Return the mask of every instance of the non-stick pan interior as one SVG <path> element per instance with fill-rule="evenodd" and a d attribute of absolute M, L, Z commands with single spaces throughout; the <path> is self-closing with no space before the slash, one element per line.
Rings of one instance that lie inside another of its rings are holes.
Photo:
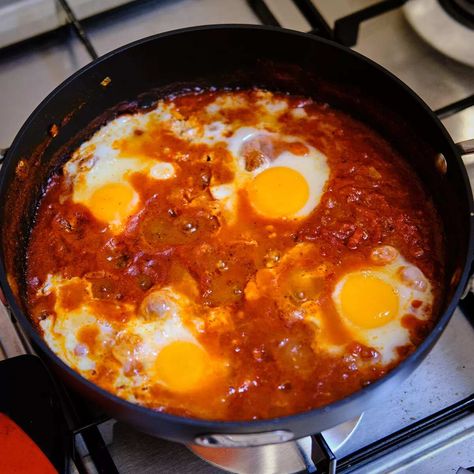
<path fill-rule="evenodd" d="M 344 48 L 306 35 L 290 33 L 275 29 L 231 26 L 191 29 L 144 40 L 123 48 L 86 67 L 53 92 L 38 108 L 20 132 L 11 148 L 4 166 L 0 192 L 0 216 L 2 224 L 2 255 L 12 288 L 17 294 L 17 301 L 23 309 L 25 252 L 36 204 L 49 175 L 67 157 L 67 153 L 113 115 L 138 107 L 149 107 L 158 96 L 193 88 L 221 87 L 242 88 L 257 86 L 312 97 L 347 111 L 379 131 L 399 150 L 416 171 L 434 200 L 444 224 L 446 237 L 447 284 L 446 307 L 468 256 L 470 194 L 465 174 L 449 138 L 432 113 L 402 84 L 380 68 Z M 436 157 L 441 152 L 448 161 L 445 175 L 436 165 Z"/>

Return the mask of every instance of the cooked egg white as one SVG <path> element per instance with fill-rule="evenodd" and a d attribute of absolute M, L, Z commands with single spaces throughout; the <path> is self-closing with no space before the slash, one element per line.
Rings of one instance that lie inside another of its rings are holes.
<path fill-rule="evenodd" d="M 289 106 L 287 101 L 277 98 L 272 92 L 261 90 L 254 91 L 255 97 L 255 101 L 252 106 L 258 108 L 260 123 L 267 128 L 272 129 L 279 128 L 278 121 L 282 114 L 288 110 Z M 246 109 L 249 105 L 248 98 L 236 91 L 220 94 L 217 98 L 206 107 L 207 113 L 216 118 L 221 118 L 222 112 L 239 109 Z"/>
<path fill-rule="evenodd" d="M 114 337 L 115 331 L 112 324 L 106 320 L 100 318 L 88 303 L 92 296 L 91 283 L 86 280 L 76 277 L 69 279 L 64 279 L 58 275 L 49 275 L 45 283 L 39 292 L 44 295 L 55 294 L 55 316 L 51 315 L 40 321 L 40 326 L 43 331 L 44 338 L 53 351 L 69 365 L 80 372 L 87 373 L 96 368 L 96 359 L 101 357 Z M 96 341 L 94 354 L 89 347 L 81 341 L 80 332 L 87 331 L 93 334 Z M 67 301 L 68 292 L 73 292 L 78 301 L 72 307 Z M 123 306 L 123 312 L 131 311 L 131 306 Z M 84 292 L 83 296 L 79 298 L 79 292 Z"/>
<path fill-rule="evenodd" d="M 270 251 L 266 258 L 266 268 L 261 269 L 248 283 L 245 289 L 245 296 L 248 301 L 254 301 L 264 296 L 269 296 L 275 300 L 284 318 L 291 324 L 296 321 L 305 321 L 315 331 L 315 338 L 312 345 L 315 353 L 326 352 L 334 355 L 343 353 L 346 339 L 335 334 L 334 327 L 329 328 L 319 300 L 320 296 L 325 292 L 326 276 L 330 271 L 329 264 L 321 264 L 316 266 L 302 265 L 303 261 L 310 262 L 315 259 L 313 253 L 315 247 L 309 243 L 299 243 L 282 255 L 275 251 Z"/>

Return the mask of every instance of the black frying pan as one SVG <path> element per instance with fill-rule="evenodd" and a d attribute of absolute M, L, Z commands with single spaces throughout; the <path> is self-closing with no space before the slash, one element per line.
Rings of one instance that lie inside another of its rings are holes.
<path fill-rule="evenodd" d="M 181 442 L 212 445 L 243 446 L 275 443 L 319 432 L 356 416 L 370 405 L 394 390 L 422 361 L 445 328 L 467 284 L 473 253 L 473 201 L 469 183 L 458 149 L 434 113 L 405 85 L 384 69 L 356 53 L 331 42 L 308 35 L 275 28 L 231 25 L 198 27 L 157 35 L 125 46 L 91 63 L 69 78 L 48 96 L 33 113 L 19 132 L 7 154 L 0 177 L 0 221 L 2 226 L 0 264 L 0 282 L 14 314 L 37 348 L 53 362 L 59 375 L 75 389 L 101 406 L 111 415 L 151 434 Z M 94 385 L 66 366 L 47 346 L 28 319 L 25 309 L 25 254 L 36 203 L 48 176 L 66 156 L 66 152 L 88 137 L 96 128 L 117 113 L 149 106 L 160 95 L 198 86 L 235 87 L 258 86 L 317 98 L 344 110 L 368 124 L 389 140 L 410 163 L 432 196 L 443 222 L 446 236 L 446 290 L 437 324 L 419 348 L 388 375 L 348 397 L 322 408 L 283 418 L 245 422 L 217 422 L 186 418 L 155 412 L 120 399 Z"/>

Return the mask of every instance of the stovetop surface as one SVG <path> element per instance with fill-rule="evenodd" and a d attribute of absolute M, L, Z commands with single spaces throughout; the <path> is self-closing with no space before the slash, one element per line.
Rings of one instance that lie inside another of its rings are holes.
<path fill-rule="evenodd" d="M 434 109 L 463 98 L 474 92 L 474 69 L 447 58 L 433 49 L 416 34 L 406 20 L 400 8 L 363 23 L 357 45 L 354 49 L 371 58 L 394 73 L 412 88 Z M 0 120 L 0 146 L 6 147 L 13 139 L 20 126 L 39 102 L 62 81 L 91 60 L 82 45 L 73 34 L 69 32 L 25 44 L 0 53 L 0 109 L 2 113 Z M 85 25 L 92 42 L 101 55 L 122 45 L 146 36 L 178 28 L 213 23 L 260 23 L 245 0 L 141 0 L 118 12 L 87 21 Z M 284 27 L 308 32 L 309 25 L 290 0 L 267 0 L 267 4 Z M 371 0 L 313 0 L 330 25 L 338 18 L 377 1 Z M 474 112 L 473 107 L 446 120 L 445 124 L 456 141 L 474 137 Z"/>
<path fill-rule="evenodd" d="M 384 402 L 367 411 L 355 434 L 336 454 L 341 457 L 463 398 L 474 392 L 474 330 L 462 313 L 457 310 L 442 337 L 428 357 L 409 379 Z M 408 84 L 434 109 L 463 98 L 474 92 L 474 70 L 443 56 L 418 37 L 405 19 L 402 10 L 398 9 L 364 23 L 355 49 L 384 66 Z M 39 102 L 59 83 L 89 61 L 87 53 L 74 35 L 66 32 L 9 49 L 0 53 L 0 147 L 7 147 L 23 122 Z M 260 23 L 245 0 L 156 0 L 137 2 L 124 10 L 84 23 L 92 41 L 100 55 L 141 37 L 177 28 L 210 23 Z M 365 468 L 359 472 L 447 473 L 456 471 L 459 466 L 474 466 L 474 418 L 473 414 L 371 466 Z M 140 434 L 120 422 L 113 426 L 114 435 L 110 451 L 121 473 L 191 472 L 196 473 L 223 472 L 199 460 L 185 447 Z M 335 19 L 376 2 L 364 0 L 313 0 L 331 26 Z M 283 26 L 303 31 L 309 31 L 309 25 L 289 0 L 267 0 L 268 5 Z M 446 127 L 456 141 L 474 137 L 474 106 L 445 120 Z M 468 171 L 473 181 L 474 169 Z"/>

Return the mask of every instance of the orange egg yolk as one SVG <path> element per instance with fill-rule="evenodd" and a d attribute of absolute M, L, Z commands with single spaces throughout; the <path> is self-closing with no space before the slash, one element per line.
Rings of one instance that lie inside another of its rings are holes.
<path fill-rule="evenodd" d="M 353 323 L 362 328 L 369 329 L 380 327 L 392 320 L 398 313 L 399 302 L 396 290 L 389 284 L 379 278 L 370 275 L 362 274 L 354 274 L 348 276 L 343 286 L 340 297 L 343 315 Z"/>
<path fill-rule="evenodd" d="M 201 387 L 204 379 L 209 361 L 206 352 L 199 346 L 194 343 L 185 341 L 177 341 L 165 346 L 159 353 L 155 365 L 155 373 L 157 377 L 170 391 L 183 393 L 192 391 Z"/>
<path fill-rule="evenodd" d="M 109 223 L 124 222 L 133 211 L 136 204 L 136 194 L 131 186 L 123 183 L 109 183 L 95 190 L 90 199 L 89 203 L 89 207 L 94 216 L 98 219 L 105 222 Z"/>
<path fill-rule="evenodd" d="M 254 208 L 260 213 L 266 216 L 274 218 L 289 217 L 294 216 L 306 203 L 309 197 L 309 187 L 305 178 L 297 171 L 291 168 L 277 166 L 268 168 L 256 176 L 251 183 L 248 189 L 249 198 Z"/>

